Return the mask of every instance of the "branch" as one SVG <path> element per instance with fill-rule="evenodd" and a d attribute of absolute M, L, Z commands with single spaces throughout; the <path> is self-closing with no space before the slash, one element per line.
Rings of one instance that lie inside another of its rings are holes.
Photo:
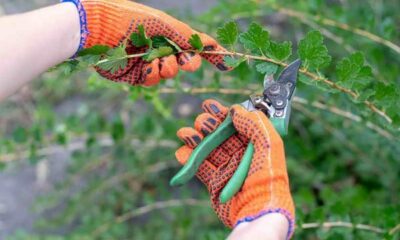
<path fill-rule="evenodd" d="M 155 210 L 164 209 L 173 207 L 192 206 L 209 206 L 210 202 L 207 200 L 202 200 L 194 199 L 188 198 L 190 199 L 177 199 L 165 201 L 161 201 L 150 204 L 133 210 L 117 217 L 113 221 L 107 222 L 102 225 L 95 230 L 92 235 L 97 236 L 106 231 L 113 224 L 119 224 L 136 217 L 146 214 Z"/>
<path fill-rule="evenodd" d="M 256 91 L 256 89 L 237 89 L 215 88 L 199 88 L 183 89 L 183 91 L 173 88 L 161 88 L 158 93 L 167 94 L 177 93 L 181 92 L 191 94 L 217 93 L 221 94 L 240 95 L 250 95 Z M 327 111 L 339 116 L 346 118 L 355 122 L 364 122 L 364 120 L 359 116 L 333 106 L 329 106 L 317 101 L 311 102 L 305 99 L 295 96 L 293 100 L 295 103 L 312 106 L 319 109 Z M 37 152 L 37 156 L 48 156 L 60 152 L 68 151 L 71 152 L 84 149 L 86 145 L 86 137 L 77 137 L 65 146 L 53 145 L 39 149 Z M 154 141 L 150 140 L 142 143 L 137 139 L 133 139 L 131 142 L 132 146 L 149 147 L 159 146 L 172 148 L 177 146 L 175 142 L 166 140 Z M 20 151 L 16 153 L 0 155 L 0 161 L 5 163 L 14 161 L 20 159 L 27 159 L 30 155 L 30 151 L 26 150 L 24 151 Z M 396 139 L 393 135 L 387 131 L 367 120 L 365 123 L 367 127 L 382 136 L 390 140 Z M 103 137 L 98 140 L 100 146 L 105 147 L 112 146 L 113 142 L 111 138 L 107 137 Z"/>
<path fill-rule="evenodd" d="M 328 111 L 336 115 L 343 117 L 356 122 L 363 122 L 363 119 L 359 116 L 336 107 L 326 105 L 320 102 L 315 101 L 310 103 L 308 100 L 295 96 L 293 99 L 294 102 L 300 104 L 310 105 L 316 108 L 323 110 Z M 215 93 L 225 94 L 242 95 L 249 95 L 255 92 L 257 90 L 245 89 L 237 89 L 215 88 L 193 88 L 191 89 L 183 89 L 184 93 L 194 94 Z M 380 135 L 390 140 L 394 139 L 393 135 L 387 131 L 369 121 L 366 121 L 366 126 Z M 172 88 L 159 88 L 159 93 L 171 94 L 172 93 L 178 93 L 179 90 Z"/>
<path fill-rule="evenodd" d="M 397 224 L 395 227 L 390 230 L 389 231 L 389 235 L 393 235 L 397 232 L 400 231 L 400 224 Z"/>
<path fill-rule="evenodd" d="M 66 145 L 53 145 L 39 149 L 38 149 L 36 154 L 39 156 L 47 156 L 55 154 L 61 152 L 72 152 L 85 149 L 86 147 L 86 141 L 87 137 L 83 136 L 79 137 L 76 137 Z M 138 139 L 132 139 L 130 143 L 133 147 L 138 148 L 144 148 L 142 147 L 151 148 L 157 146 L 171 148 L 177 147 L 177 143 L 173 141 L 167 140 L 162 140 L 158 141 L 152 140 L 148 140 L 144 142 Z M 14 161 L 20 159 L 25 159 L 29 158 L 30 154 L 29 149 L 24 151 L 20 151 L 16 153 L 0 155 L 0 162 L 6 163 Z M 114 141 L 109 137 L 102 136 L 101 138 L 97 139 L 98 143 L 101 147 L 109 147 L 114 145 Z"/>
<path fill-rule="evenodd" d="M 322 82 L 326 84 L 332 88 L 340 91 L 347 94 L 356 101 L 358 98 L 358 94 L 350 89 L 348 89 L 338 85 L 332 81 L 326 78 L 318 76 L 317 74 L 310 72 L 307 69 L 303 68 L 298 71 L 301 73 L 315 81 Z M 280 66 L 285 67 L 289 65 L 287 63 L 281 62 L 265 57 L 259 56 L 255 56 L 241 53 L 233 52 L 220 52 L 206 51 L 201 53 L 205 54 L 226 55 L 242 57 L 246 58 L 248 60 L 252 59 L 254 60 L 258 60 L 270 62 Z M 374 104 L 371 102 L 366 100 L 366 101 L 362 102 L 372 111 L 376 113 L 385 119 L 388 123 L 392 124 L 392 119 L 388 116 L 384 110 L 380 109 Z"/>
<path fill-rule="evenodd" d="M 274 4 L 270 7 L 288 16 L 293 17 L 300 19 L 310 19 L 316 22 L 321 23 L 324 25 L 335 27 L 358 35 L 366 38 L 372 41 L 383 45 L 388 47 L 400 55 L 400 47 L 394 43 L 368 31 L 353 27 L 347 24 L 338 22 L 324 17 L 319 15 L 311 16 L 307 14 L 287 8 Z"/>
<path fill-rule="evenodd" d="M 114 224 L 120 224 L 129 220 L 133 218 L 141 216 L 153 211 L 158 210 L 174 207 L 193 206 L 209 206 L 210 204 L 208 200 L 201 200 L 189 198 L 190 199 L 177 199 L 165 201 L 161 201 L 140 207 L 131 211 L 116 217 L 111 221 L 107 222 L 95 229 L 95 231 L 91 234 L 95 237 L 106 231 Z M 302 229 L 307 229 L 324 228 L 328 229 L 341 227 L 342 228 L 347 228 L 359 230 L 369 231 L 381 234 L 386 232 L 386 230 L 375 226 L 363 224 L 356 224 L 349 222 L 336 221 L 338 222 L 330 222 L 316 223 L 318 222 L 300 224 L 302 226 L 296 226 Z M 400 224 L 390 230 L 389 234 L 393 235 L 397 231 L 400 229 Z"/>
<path fill-rule="evenodd" d="M 301 229 L 305 229 L 322 228 L 331 228 L 338 227 L 355 229 L 362 230 L 371 231 L 377 233 L 383 233 L 387 232 L 383 229 L 374 226 L 362 224 L 355 224 L 348 222 L 336 221 L 338 222 L 333 222 L 313 223 L 305 223 L 300 226 Z"/>
<path fill-rule="evenodd" d="M 142 57 L 148 54 L 149 53 L 140 53 L 138 54 L 134 54 L 128 55 L 118 58 L 110 60 L 111 59 L 104 59 L 99 61 L 95 64 L 96 66 L 110 61 L 123 60 L 123 59 L 136 58 Z"/>
<path fill-rule="evenodd" d="M 349 95 L 349 96 L 355 100 L 357 100 L 359 96 L 356 92 L 338 85 L 332 81 L 326 78 L 320 76 L 314 73 L 310 72 L 305 68 L 299 69 L 300 73 L 301 73 L 315 81 L 322 82 L 334 89 L 338 90 Z M 249 61 L 250 60 L 257 60 L 269 62 L 280 66 L 285 67 L 289 65 L 283 62 L 277 61 L 273 59 L 263 56 L 257 56 L 235 52 L 221 51 L 203 51 L 200 53 L 204 54 L 215 55 L 219 55 L 236 56 L 245 58 Z M 371 111 L 376 113 L 385 119 L 388 123 L 392 124 L 392 119 L 388 116 L 384 110 L 380 109 L 374 104 L 367 100 L 363 102 Z M 147 54 L 145 53 L 138 54 L 128 55 L 117 59 L 117 60 L 133 58 L 141 57 Z M 99 65 L 99 64 L 115 60 L 103 59 L 96 63 L 95 65 Z M 188 50 L 189 52 L 193 52 L 193 50 Z"/>
<path fill-rule="evenodd" d="M 363 120 L 361 117 L 350 112 L 345 111 L 334 106 L 329 106 L 317 101 L 314 101 L 310 103 L 308 100 L 298 97 L 294 97 L 294 102 L 299 104 L 310 105 L 316 108 L 327 111 L 342 117 L 346 118 L 355 122 L 363 122 Z M 369 121 L 366 121 L 365 123 L 367 127 L 374 131 L 380 135 L 390 140 L 394 140 L 394 136 L 387 131 Z"/>

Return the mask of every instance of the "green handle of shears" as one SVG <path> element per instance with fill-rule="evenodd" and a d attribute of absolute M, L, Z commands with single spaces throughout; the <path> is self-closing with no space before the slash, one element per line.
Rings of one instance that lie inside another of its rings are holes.
<path fill-rule="evenodd" d="M 231 178 L 225 186 L 222 191 L 220 195 L 220 202 L 224 204 L 225 203 L 227 202 L 239 191 L 247 177 L 250 166 L 252 161 L 254 150 L 254 146 L 250 141 L 247 148 L 237 169 Z"/>
<path fill-rule="evenodd" d="M 219 146 L 236 132 L 230 116 L 228 115 L 224 122 L 212 133 L 205 138 L 203 140 L 193 151 L 188 161 L 178 173 L 174 176 L 170 182 L 171 186 L 181 185 L 189 181 L 196 173 L 201 164 L 213 150 Z M 247 148 L 237 169 L 221 193 L 220 198 L 221 203 L 225 203 L 237 193 L 245 181 L 251 162 L 253 156 L 254 148 L 253 144 L 250 142 Z"/>
<path fill-rule="evenodd" d="M 231 117 L 228 115 L 226 118 L 215 131 L 203 139 L 201 143 L 194 149 L 189 159 L 185 165 L 181 169 L 172 179 L 170 182 L 170 186 L 175 186 L 184 184 L 194 177 L 198 169 L 201 164 L 207 157 L 211 152 L 226 140 L 236 132 Z"/>

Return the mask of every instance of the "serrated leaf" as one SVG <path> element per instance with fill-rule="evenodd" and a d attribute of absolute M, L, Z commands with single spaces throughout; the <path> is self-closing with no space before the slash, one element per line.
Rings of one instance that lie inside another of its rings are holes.
<path fill-rule="evenodd" d="M 150 62 L 157 58 L 159 58 L 173 54 L 174 51 L 173 50 L 171 47 L 159 47 L 161 48 L 153 49 L 146 55 L 142 58 L 146 61 Z"/>
<path fill-rule="evenodd" d="M 270 44 L 269 37 L 269 32 L 263 29 L 261 25 L 258 24 L 253 22 L 249 27 L 248 31 L 244 33 L 240 34 L 239 39 L 246 49 L 254 53 L 259 53 L 263 55 L 265 55 L 268 48 Z"/>
<path fill-rule="evenodd" d="M 298 53 L 302 61 L 304 66 L 316 69 L 319 69 L 328 65 L 331 61 L 331 57 L 328 53 L 328 49 L 326 47 L 323 42 L 324 39 L 322 35 L 319 31 L 310 31 L 305 37 L 305 38 L 300 41 L 298 49 Z"/>
<path fill-rule="evenodd" d="M 298 80 L 299 78 L 299 81 L 308 85 L 310 85 L 315 87 L 325 92 L 336 93 L 340 92 L 339 91 L 339 90 L 332 88 L 323 83 L 319 82 L 321 81 L 316 81 L 306 76 L 307 75 L 300 74 Z"/>
<path fill-rule="evenodd" d="M 217 33 L 217 37 L 219 41 L 223 44 L 230 45 L 232 46 L 236 44 L 238 37 L 239 32 L 238 27 L 236 22 L 232 21 L 225 23 L 222 27 L 218 28 Z"/>
<path fill-rule="evenodd" d="M 152 48 L 152 41 L 149 37 L 148 38 L 143 25 L 139 25 L 138 28 L 138 32 L 133 32 L 130 37 L 131 40 L 133 45 L 137 47 L 142 47 L 147 46 L 150 48 Z"/>
<path fill-rule="evenodd" d="M 399 94 L 400 96 L 400 91 L 398 90 L 394 84 L 390 83 L 391 84 L 386 84 L 379 82 L 374 87 L 375 91 L 374 100 L 375 103 L 382 107 L 387 107 L 396 106 L 396 102 L 398 99 Z"/>
<path fill-rule="evenodd" d="M 100 62 L 101 56 L 102 55 L 87 55 L 83 56 L 79 58 L 80 62 L 81 65 L 86 64 L 91 65 L 96 64 L 99 60 Z"/>
<path fill-rule="evenodd" d="M 112 124 L 111 129 L 111 135 L 114 141 L 117 142 L 124 138 L 125 134 L 125 127 L 120 117 L 117 117 Z"/>
<path fill-rule="evenodd" d="M 355 90 L 360 90 L 364 87 L 370 83 L 372 76 L 372 69 L 368 66 L 364 65 L 364 57 L 362 53 L 356 52 L 348 57 L 343 59 L 339 61 L 336 67 L 336 71 L 339 81 L 338 83 L 342 86 L 350 88 L 355 88 Z"/>
<path fill-rule="evenodd" d="M 2 162 L 0 162 L 0 171 L 4 171 L 2 170 L 6 169 L 6 164 Z"/>
<path fill-rule="evenodd" d="M 173 48 L 175 52 L 182 52 L 182 49 L 175 43 L 171 40 L 163 36 L 156 36 L 152 38 L 153 44 L 153 48 L 168 47 L 169 47 Z"/>
<path fill-rule="evenodd" d="M 361 90 L 360 94 L 356 100 L 359 102 L 363 102 L 369 99 L 373 96 L 374 96 L 375 92 L 375 90 L 373 89 L 366 89 L 362 91 Z"/>
<path fill-rule="evenodd" d="M 156 48 L 162 47 L 169 46 L 169 44 L 167 40 L 164 36 L 156 36 L 152 38 L 153 43 L 153 47 Z"/>
<path fill-rule="evenodd" d="M 193 34 L 189 40 L 189 42 L 193 48 L 199 51 L 202 51 L 204 47 L 199 35 L 197 34 Z"/>
<path fill-rule="evenodd" d="M 225 64 L 230 67 L 235 68 L 240 65 L 240 64 L 246 60 L 246 58 L 236 58 L 229 56 L 225 56 L 224 59 Z"/>
<path fill-rule="evenodd" d="M 276 43 L 278 42 L 271 41 L 267 52 L 268 56 L 274 59 L 279 61 L 283 61 L 290 57 L 292 53 L 292 43 L 288 41 L 285 41 L 281 43 Z"/>
<path fill-rule="evenodd" d="M 96 45 L 92 47 L 84 49 L 78 52 L 78 56 L 82 56 L 93 55 L 102 55 L 107 53 L 111 48 L 109 46 L 101 45 Z"/>
<path fill-rule="evenodd" d="M 122 45 L 112 50 L 111 50 L 107 53 L 108 57 L 107 57 L 106 61 L 97 64 L 98 67 L 113 74 L 117 71 L 125 68 L 126 67 L 128 62 L 127 55 L 125 48 L 126 47 Z"/>
<path fill-rule="evenodd" d="M 259 63 L 256 65 L 256 69 L 259 73 L 267 75 L 273 75 L 277 72 L 278 68 L 279 67 L 275 64 L 267 62 L 261 62 L 263 63 Z"/>

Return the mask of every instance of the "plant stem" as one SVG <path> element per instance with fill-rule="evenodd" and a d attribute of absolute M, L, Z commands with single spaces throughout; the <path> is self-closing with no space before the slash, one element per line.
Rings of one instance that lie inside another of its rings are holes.
<path fill-rule="evenodd" d="M 136 217 L 141 216 L 148 213 L 156 210 L 160 210 L 173 207 L 179 207 L 181 208 L 191 206 L 204 207 L 210 204 L 208 200 L 202 200 L 189 198 L 187 199 L 176 199 L 165 201 L 161 201 L 149 204 L 138 208 L 116 217 L 111 221 L 105 223 L 93 231 L 92 235 L 95 237 L 108 230 L 112 225 L 116 224 L 120 224 L 129 220 Z M 374 232 L 380 234 L 386 233 L 386 230 L 375 226 L 363 224 L 356 224 L 349 222 L 337 221 L 335 222 L 325 222 L 319 223 L 315 222 L 311 223 L 304 223 L 297 227 L 303 229 L 325 228 L 327 229 L 336 228 L 347 228 Z M 390 232 L 390 234 L 394 234 L 397 229 L 399 225 L 394 228 Z"/>
<path fill-rule="evenodd" d="M 149 53 L 141 53 L 139 54 L 134 54 L 128 55 L 118 58 L 110 60 L 111 59 L 104 59 L 99 61 L 95 64 L 96 66 L 110 61 L 121 60 L 125 59 L 134 58 L 142 57 L 148 54 Z"/>
<path fill-rule="evenodd" d="M 338 108 L 333 106 L 329 106 L 317 101 L 310 102 L 306 99 L 294 96 L 293 101 L 294 103 L 299 104 L 311 106 L 321 110 L 324 110 L 334 114 L 340 116 L 358 123 L 365 122 L 366 126 L 380 135 L 390 140 L 396 139 L 390 132 L 385 130 L 377 125 L 372 123 L 373 122 L 363 120 L 362 117 Z M 193 94 L 216 93 L 223 94 L 252 95 L 257 89 L 251 90 L 253 89 L 238 89 L 216 88 L 190 88 L 192 89 L 183 90 L 183 92 Z M 162 88 L 157 92 L 167 94 L 177 93 L 180 92 L 178 89 L 172 88 Z"/>
<path fill-rule="evenodd" d="M 312 79 L 312 80 L 322 82 L 334 89 L 338 90 L 349 95 L 352 99 L 357 100 L 359 96 L 358 94 L 350 89 L 345 88 L 341 86 L 326 78 L 320 76 L 307 70 L 306 68 L 300 68 L 299 72 Z M 283 62 L 277 61 L 273 59 L 263 56 L 257 56 L 235 52 L 221 51 L 204 51 L 200 54 L 221 55 L 234 56 L 243 57 L 249 60 L 257 60 L 269 62 L 280 66 L 285 67 L 289 65 Z M 372 111 L 376 113 L 386 120 L 390 124 L 392 123 L 392 119 L 388 116 L 384 110 L 380 109 L 373 103 L 367 100 L 362 103 L 366 106 Z M 114 60 L 128 59 L 131 58 L 143 57 L 147 53 L 142 53 L 138 54 L 134 54 L 125 56 Z M 94 65 L 97 65 L 110 61 L 112 61 L 108 59 L 102 59 Z M 186 52 L 191 52 L 194 50 L 189 50 Z"/>
<path fill-rule="evenodd" d="M 349 95 L 355 100 L 357 100 L 359 96 L 358 94 L 350 89 L 345 88 L 341 86 L 326 78 L 318 76 L 317 74 L 310 72 L 306 68 L 302 68 L 298 71 L 313 80 L 322 82 L 333 88 Z M 289 65 L 286 63 L 277 61 L 267 57 L 257 56 L 234 52 L 220 52 L 206 51 L 201 54 L 208 54 L 225 55 L 243 57 L 249 60 L 249 59 L 265 61 L 273 63 L 285 67 Z M 392 124 L 392 119 L 388 116 L 384 110 L 380 109 L 374 104 L 367 100 L 363 102 L 371 111 L 376 113 L 385 119 L 388 123 Z"/>
<path fill-rule="evenodd" d="M 320 23 L 324 25 L 333 27 L 341 29 L 358 35 L 369 39 L 372 41 L 390 48 L 397 53 L 400 54 L 400 46 L 396 45 L 396 44 L 377 35 L 362 29 L 356 28 L 344 23 L 338 22 L 334 20 L 326 18 L 320 15 L 311 16 L 305 13 L 300 12 L 292 9 L 287 8 L 274 4 L 268 6 L 272 7 L 271 8 L 276 10 L 285 15 L 296 18 L 301 19 L 309 19 L 315 22 Z"/>
<path fill-rule="evenodd" d="M 348 222 L 336 221 L 338 222 L 333 222 L 313 223 L 306 223 L 302 224 L 300 228 L 304 229 L 321 228 L 328 228 L 339 227 L 356 229 L 361 230 L 371 231 L 377 233 L 383 233 L 386 231 L 382 229 L 374 226 L 362 224 L 355 224 Z"/>

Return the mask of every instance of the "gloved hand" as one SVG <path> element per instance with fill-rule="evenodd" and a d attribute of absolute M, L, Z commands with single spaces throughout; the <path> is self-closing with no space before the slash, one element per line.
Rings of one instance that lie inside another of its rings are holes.
<path fill-rule="evenodd" d="M 87 48 L 97 45 L 106 45 L 112 47 L 116 47 L 131 35 L 132 32 L 136 32 L 139 24 L 143 25 L 148 37 L 161 36 L 167 37 L 178 45 L 182 50 L 189 50 L 191 46 L 188 41 L 193 34 L 199 34 L 206 51 L 225 51 L 214 39 L 205 34 L 197 32 L 187 25 L 168 15 L 161 11 L 136 3 L 126 0 L 61 0 L 64 2 L 73 2 L 77 7 L 79 12 L 81 25 L 81 40 L 80 49 Z M 105 77 L 111 80 L 119 82 L 127 82 L 133 85 L 144 85 L 148 86 L 157 84 L 162 79 L 174 77 L 178 72 L 179 68 L 186 71 L 195 71 L 201 66 L 201 56 L 212 63 L 220 70 L 224 71 L 229 69 L 224 63 L 222 56 L 218 55 L 186 53 L 183 53 L 176 56 L 172 56 L 156 59 L 150 63 L 145 62 L 140 58 L 133 58 L 129 59 L 127 67 L 113 74 L 98 68 L 96 70 Z M 128 42 L 127 51 L 128 54 L 144 53 L 146 48 L 137 48 Z"/>
<path fill-rule="evenodd" d="M 295 215 L 293 202 L 290 191 L 285 159 L 284 148 L 282 140 L 265 114 L 259 111 L 249 112 L 239 105 L 234 105 L 230 111 L 233 123 L 238 132 L 213 151 L 201 165 L 196 175 L 207 187 L 211 197 L 212 205 L 218 216 L 225 225 L 232 228 L 241 223 L 252 221 L 268 213 L 280 213 L 286 216 L 289 222 L 288 238 L 292 235 L 294 228 L 294 221 Z M 225 118 L 230 110 L 214 100 L 206 100 L 202 106 L 205 113 L 200 114 L 195 121 L 194 129 L 187 127 L 178 130 L 177 136 L 187 144 L 177 150 L 176 157 L 181 164 L 185 164 L 194 149 L 202 140 L 205 136 L 214 131 Z M 222 190 L 232 176 L 238 166 L 250 140 L 254 145 L 255 149 L 248 175 L 240 191 L 229 201 L 225 204 L 220 204 L 219 197 Z"/>

